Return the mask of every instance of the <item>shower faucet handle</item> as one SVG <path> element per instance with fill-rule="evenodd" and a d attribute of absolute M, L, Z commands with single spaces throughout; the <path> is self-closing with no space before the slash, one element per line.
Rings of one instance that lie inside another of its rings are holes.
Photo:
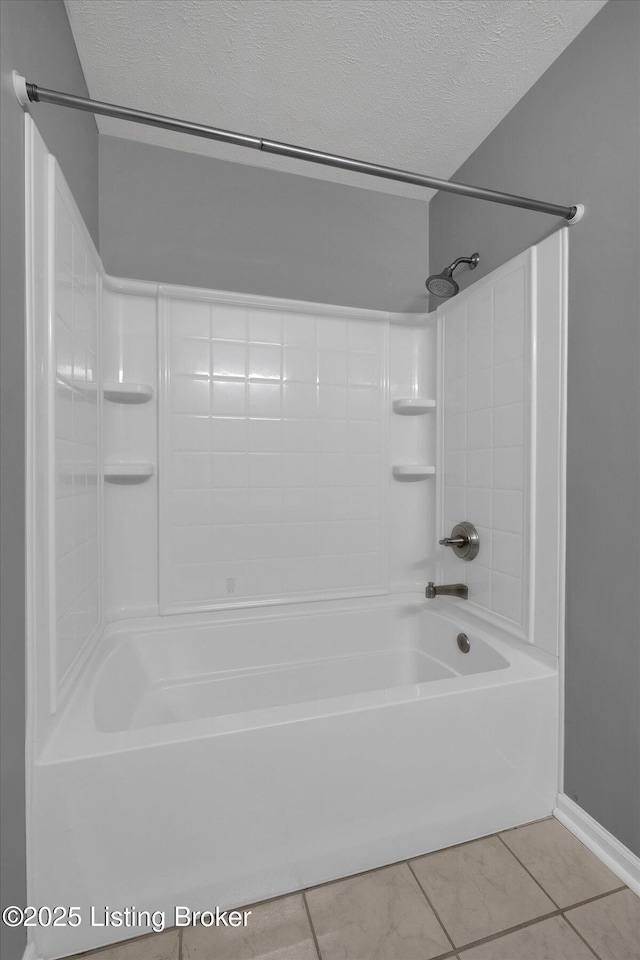
<path fill-rule="evenodd" d="M 439 540 L 439 544 L 451 547 L 458 558 L 469 561 L 474 559 L 478 555 L 480 544 L 480 540 L 478 532 L 474 525 L 467 521 L 463 521 L 455 525 L 451 533 L 450 537 L 445 537 Z"/>

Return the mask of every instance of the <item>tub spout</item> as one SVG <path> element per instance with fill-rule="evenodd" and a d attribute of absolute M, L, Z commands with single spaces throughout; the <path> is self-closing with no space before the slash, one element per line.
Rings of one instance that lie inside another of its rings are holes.
<path fill-rule="evenodd" d="M 461 583 L 437 585 L 430 581 L 427 586 L 425 592 L 426 599 L 432 599 L 438 596 L 453 596 L 462 599 L 468 599 L 468 586 Z"/>

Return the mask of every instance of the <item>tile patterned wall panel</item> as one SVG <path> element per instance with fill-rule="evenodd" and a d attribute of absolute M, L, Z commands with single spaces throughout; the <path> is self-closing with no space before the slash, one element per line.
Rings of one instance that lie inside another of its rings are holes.
<path fill-rule="evenodd" d="M 56 611 L 55 672 L 58 687 L 80 652 L 99 626 L 101 617 L 100 584 L 100 524 L 98 354 L 98 302 L 100 277 L 98 262 L 76 208 L 60 175 L 56 169 L 54 226 L 52 363 L 54 367 L 55 449 L 55 605 Z"/>
<path fill-rule="evenodd" d="M 153 464 L 153 476 L 138 484 L 104 483 L 104 612 L 107 620 L 158 615 L 158 488 L 157 484 L 158 428 L 157 285 L 129 282 L 124 292 L 119 281 L 105 278 L 101 320 L 102 334 L 102 368 L 104 381 L 142 384 L 153 389 L 152 399 L 142 403 L 120 403 L 105 399 L 103 406 L 103 455 L 105 463 L 139 462 Z"/>
<path fill-rule="evenodd" d="M 209 608 L 225 604 L 387 592 L 388 586 L 387 510 L 388 482 L 387 320 L 375 313 L 321 314 L 245 302 L 160 295 L 161 335 L 166 380 L 161 408 L 160 523 L 161 607 L 163 611 Z"/>
<path fill-rule="evenodd" d="M 481 540 L 480 554 L 470 563 L 456 558 L 451 550 L 443 548 L 443 572 L 446 582 L 466 582 L 469 587 L 469 601 L 478 611 L 525 631 L 527 622 L 528 590 L 529 435 L 531 364 L 530 254 L 523 254 L 441 310 L 441 325 L 443 350 L 442 479 L 442 535 L 449 535 L 454 524 L 466 518 L 478 528 Z"/>
<path fill-rule="evenodd" d="M 436 375 L 437 329 L 436 314 L 424 318 L 405 318 L 395 320 L 390 326 L 389 362 L 390 372 L 390 459 L 392 465 L 436 464 L 436 434 L 437 418 L 435 409 L 420 415 L 407 415 L 396 411 L 394 402 L 400 399 L 415 398 L 436 399 Z M 438 551 L 436 531 L 436 482 L 431 477 L 416 482 L 393 479 L 390 488 L 389 534 L 390 540 L 390 588 L 392 592 L 423 592 L 427 581 L 436 579 L 434 567 Z"/>

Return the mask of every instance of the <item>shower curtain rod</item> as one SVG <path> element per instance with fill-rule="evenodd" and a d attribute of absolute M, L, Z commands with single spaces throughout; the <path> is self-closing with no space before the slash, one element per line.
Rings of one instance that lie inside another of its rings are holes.
<path fill-rule="evenodd" d="M 294 158 L 387 179 L 530 210 L 563 218 L 571 224 L 578 222 L 584 214 L 584 206 L 580 204 L 567 207 L 424 175 L 275 141 L 146 112 L 48 89 L 29 82 L 13 71 L 14 90 L 19 101 L 25 107 L 30 102 L 46 102 L 96 114 L 148 125 L 168 130 L 254 149 L 267 153 Z"/>

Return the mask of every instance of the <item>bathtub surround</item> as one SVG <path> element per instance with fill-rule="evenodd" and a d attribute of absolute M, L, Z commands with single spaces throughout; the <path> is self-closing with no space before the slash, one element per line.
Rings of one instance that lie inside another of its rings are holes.
<path fill-rule="evenodd" d="M 34 902 L 103 903 L 116 912 L 134 904 L 142 918 L 184 902 L 197 910 L 275 896 L 543 816 L 554 808 L 558 768 L 558 590 L 550 597 L 527 569 L 532 609 L 519 621 L 446 596 L 426 602 L 423 584 L 443 570 L 437 547 L 436 497 L 452 485 L 440 449 L 450 450 L 451 395 L 438 390 L 437 358 L 445 347 L 445 366 L 471 353 L 453 317 L 451 341 L 446 339 L 447 306 L 436 317 L 382 312 L 105 277 L 60 172 L 28 117 L 29 213 L 29 557 L 35 630 L 29 634 L 30 702 L 36 747 L 30 808 L 30 895 Z M 530 555 L 549 567 L 563 553 L 562 452 L 565 229 L 460 295 L 466 321 L 486 294 L 493 301 L 492 326 L 499 330 L 507 317 L 521 317 L 518 359 L 528 359 L 508 380 L 534 428 L 521 437 L 522 468 L 538 495 L 527 508 Z M 134 929 L 83 926 L 37 929 L 32 946 L 45 957 L 113 942 Z M 64 490 L 71 474 L 72 525 L 51 523 L 53 494 Z M 90 540 L 99 546 L 103 530 L 106 566 L 93 607 Z M 167 781 L 166 769 L 199 770 L 199 790 L 185 793 L 182 778 Z M 59 629 L 69 611 L 83 613 L 68 644 Z M 85 522 L 90 498 L 100 518 L 93 533 Z M 490 355 L 496 371 L 514 360 L 498 352 Z M 544 629 L 535 612 L 544 606 L 555 630 Z M 177 832 L 166 831 L 167 809 L 181 822 Z M 466 651 L 455 640 L 463 626 L 470 640 Z M 539 517 L 552 527 L 552 536 L 540 536 Z M 87 492 L 91 473 L 96 474 L 98 494 Z M 227 829 L 210 833 L 212 818 Z M 56 459 L 56 433 L 65 443 Z"/>
<path fill-rule="evenodd" d="M 160 458 L 160 605 L 162 614 L 205 609 L 224 601 L 246 602 L 279 598 L 299 599 L 387 592 L 389 462 L 389 411 L 388 390 L 389 323 L 387 315 L 370 312 L 247 298 L 162 286 L 158 301 L 162 383 L 159 414 Z"/>
<path fill-rule="evenodd" d="M 102 265 L 56 160 L 48 153 L 32 119 L 25 118 L 25 148 L 27 171 L 26 224 L 28 281 L 26 295 L 27 389 L 27 469 L 26 473 L 27 593 L 27 656 L 31 666 L 28 677 L 28 745 L 38 755 L 91 647 L 99 640 L 104 624 L 102 609 L 102 544 L 103 526 L 102 481 L 100 328 L 102 292 Z"/>
<path fill-rule="evenodd" d="M 440 437 L 437 459 L 442 465 L 438 507 L 438 539 L 449 534 L 462 516 L 471 519 L 479 532 L 480 550 L 471 563 L 458 557 L 445 545 L 438 550 L 443 581 L 467 583 L 470 597 L 461 613 L 477 616 L 556 656 L 562 651 L 564 604 L 564 457 L 566 366 L 566 279 L 570 229 L 565 227 L 500 267 L 439 309 L 439 385 L 438 398 Z"/>
<path fill-rule="evenodd" d="M 451 549 L 442 549 L 445 581 L 468 580 L 472 603 L 480 607 L 484 615 L 505 618 L 528 637 L 529 596 L 524 589 L 529 580 L 527 546 L 532 542 L 529 455 L 531 411 L 532 330 L 531 255 L 529 251 L 495 272 L 492 284 L 480 283 L 441 309 L 441 336 L 443 343 L 443 371 L 440 396 L 443 421 L 443 536 L 447 536 L 461 517 L 472 517 L 480 538 L 480 552 L 472 565 L 460 560 Z"/>
<path fill-rule="evenodd" d="M 105 276 L 103 303 L 103 327 L 101 333 L 105 381 L 135 385 L 152 393 L 145 402 L 132 404 L 104 398 L 102 410 L 104 429 L 104 462 L 108 464 L 146 464 L 151 466 L 152 474 L 136 483 L 112 482 L 104 485 L 105 536 L 104 541 L 104 606 L 106 620 L 126 616 L 143 616 L 158 613 L 158 386 L 157 290 L 155 285 L 118 282 Z"/>
<path fill-rule="evenodd" d="M 55 522 L 55 644 L 52 653 L 55 659 L 54 679 L 57 692 L 66 681 L 77 658 L 102 628 L 101 586 L 102 548 L 102 490 L 99 480 L 101 461 L 101 441 L 99 396 L 101 348 L 99 342 L 101 299 L 101 263 L 72 197 L 58 167 L 47 171 L 55 180 L 55 196 L 53 213 L 55 237 L 55 286 L 53 294 L 55 361 L 55 382 L 47 384 L 55 393 L 52 414 L 51 437 L 55 446 L 55 457 L 38 465 L 38 473 L 47 477 L 55 491 L 55 518 L 49 518 L 48 523 Z M 46 369 L 46 340 L 35 322 L 31 338 L 36 350 L 34 370 Z"/>
<path fill-rule="evenodd" d="M 105 400 L 103 407 L 105 463 L 150 463 L 150 479 L 134 485 L 114 482 L 105 483 L 105 613 L 107 620 L 259 602 L 419 590 L 435 554 L 435 483 L 391 482 L 389 463 L 432 463 L 435 446 L 435 376 L 436 324 L 412 316 L 109 278 L 105 279 L 103 340 L 105 380 L 139 385 L 152 394 L 146 402 L 133 404 Z M 393 403 L 418 397 L 433 405 L 419 416 L 396 414 Z"/>
<path fill-rule="evenodd" d="M 11 82 L 11 70 L 44 71 L 54 84 L 88 94 L 62 0 L 4 0 L 0 5 L 1 63 L 1 150 L 0 165 L 2 214 L 0 336 L 2 431 L 0 458 L 2 465 L 2 568 L 1 635 L 2 653 L 1 731 L 2 837 L 2 907 L 10 903 L 26 904 L 25 803 L 25 663 L 24 500 L 25 478 L 24 342 L 25 286 L 24 236 L 24 113 L 16 101 Z M 64 170 L 94 239 L 98 237 L 98 132 L 93 116 L 69 111 L 67 116 L 53 116 L 49 111 L 34 107 L 33 115 Z M 21 958 L 25 942 L 24 930 L 0 926 L 0 954 L 10 960 Z"/>
<path fill-rule="evenodd" d="M 638 512 L 639 303 L 637 263 L 640 259 L 639 185 L 640 139 L 638 114 L 640 5 L 623 0 L 608 3 L 462 167 L 456 172 L 455 179 L 561 196 L 573 190 L 588 204 L 585 219 L 572 231 L 569 270 L 567 477 L 567 601 L 565 793 L 638 856 L 640 852 L 640 667 L 638 587 L 640 572 Z M 461 285 L 470 284 L 548 233 L 546 218 L 440 194 L 430 204 L 431 269 L 440 269 L 460 248 L 481 250 L 481 262 L 473 275 L 460 275 Z"/>

